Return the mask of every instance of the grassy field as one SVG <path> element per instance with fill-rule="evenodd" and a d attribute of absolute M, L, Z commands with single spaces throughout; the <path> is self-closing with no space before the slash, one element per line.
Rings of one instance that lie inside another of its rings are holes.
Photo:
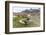
<path fill-rule="evenodd" d="M 19 22 L 19 20 L 24 19 L 24 17 L 20 16 L 22 17 L 13 17 L 13 28 L 17 28 L 24 27 L 36 27 L 40 26 L 40 20 L 39 16 L 32 16 L 31 18 L 32 22 L 26 25 Z"/>

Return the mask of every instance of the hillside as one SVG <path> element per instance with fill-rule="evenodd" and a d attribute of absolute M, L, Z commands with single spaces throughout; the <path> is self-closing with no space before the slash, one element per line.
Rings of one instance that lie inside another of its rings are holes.
<path fill-rule="evenodd" d="M 27 9 L 23 11 L 17 13 L 13 12 L 13 16 L 18 15 L 26 15 L 28 14 L 37 15 L 35 14 L 39 15 L 40 14 L 40 10 L 38 9 L 28 9 L 30 10 Z"/>

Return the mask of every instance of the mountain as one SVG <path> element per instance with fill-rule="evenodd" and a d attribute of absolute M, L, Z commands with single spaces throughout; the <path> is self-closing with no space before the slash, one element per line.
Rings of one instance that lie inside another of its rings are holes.
<path fill-rule="evenodd" d="M 26 14 L 38 15 L 40 14 L 40 9 L 27 9 L 21 12 L 15 13 L 14 11 L 13 13 L 14 17 L 16 15 L 28 15 Z"/>
<path fill-rule="evenodd" d="M 33 9 L 27 10 L 27 9 L 24 11 L 21 12 L 28 13 L 37 13 L 41 11 L 38 9 Z"/>

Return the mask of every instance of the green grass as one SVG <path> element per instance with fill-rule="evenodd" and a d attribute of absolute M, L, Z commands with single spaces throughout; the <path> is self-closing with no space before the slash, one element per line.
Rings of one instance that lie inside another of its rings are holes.
<path fill-rule="evenodd" d="M 19 20 L 26 18 L 27 17 L 20 16 L 16 16 L 18 17 L 13 17 L 13 28 L 17 28 L 24 27 L 36 27 L 40 26 L 40 18 L 37 17 L 39 16 L 32 16 L 31 18 L 32 22 L 26 25 L 19 22 Z"/>

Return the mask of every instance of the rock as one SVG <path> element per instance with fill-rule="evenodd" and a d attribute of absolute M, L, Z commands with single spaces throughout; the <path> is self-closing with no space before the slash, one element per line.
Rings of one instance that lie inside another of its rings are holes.
<path fill-rule="evenodd" d="M 25 24 L 22 19 L 19 21 L 21 24 Z"/>

